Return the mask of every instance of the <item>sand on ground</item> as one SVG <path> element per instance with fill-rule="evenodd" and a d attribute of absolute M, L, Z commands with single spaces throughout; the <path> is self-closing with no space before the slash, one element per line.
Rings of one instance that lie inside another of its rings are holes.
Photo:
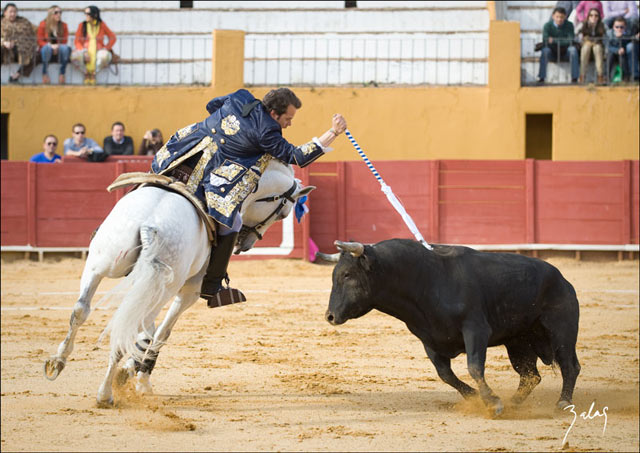
<path fill-rule="evenodd" d="M 70 311 L 77 297 L 83 260 L 51 256 L 42 263 L 27 260 L 3 261 L 1 285 L 1 451 L 455 451 L 558 451 L 566 434 L 569 451 L 639 451 L 639 330 L 638 261 L 587 262 L 564 258 L 549 259 L 575 287 L 582 307 L 577 352 L 582 368 L 574 394 L 575 414 L 553 410 L 561 388 L 561 372 L 538 362 L 543 381 L 520 407 L 507 406 L 502 418 L 491 419 L 478 399 L 467 401 L 439 379 L 421 344 L 400 321 L 376 311 L 335 328 L 324 321 L 331 285 L 332 266 L 294 260 L 232 261 L 230 271 L 234 284 L 246 292 L 249 302 L 210 310 L 202 299 L 182 316 L 162 352 L 152 376 L 154 395 L 137 397 L 130 382 L 117 390 L 115 408 L 98 408 L 95 397 L 108 363 L 109 341 L 96 342 L 115 308 L 96 309 L 81 328 L 67 366 L 54 382 L 43 377 L 43 361 L 54 353 L 68 331 Z M 511 366 L 503 346 L 488 351 L 486 375 L 489 384 L 506 404 L 517 387 L 519 378 Z M 453 359 L 453 369 L 463 381 L 473 384 L 466 369 L 466 355 Z M 118 282 L 107 279 L 101 283 L 95 301 Z"/>

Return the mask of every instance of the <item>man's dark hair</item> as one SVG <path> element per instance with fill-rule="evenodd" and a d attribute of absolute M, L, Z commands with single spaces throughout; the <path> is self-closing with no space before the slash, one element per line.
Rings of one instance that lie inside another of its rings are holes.
<path fill-rule="evenodd" d="M 72 133 L 76 127 L 82 127 L 85 132 L 86 132 L 86 127 L 81 123 L 77 123 L 72 126 Z"/>
<path fill-rule="evenodd" d="M 627 24 L 626 19 L 622 16 L 617 16 L 616 18 L 615 16 L 613 23 L 620 22 L 624 23 L 626 27 Z"/>
<path fill-rule="evenodd" d="M 112 124 L 111 130 L 113 130 L 114 127 L 119 125 L 123 127 L 123 131 L 125 128 L 125 127 L 123 123 L 119 121 L 117 121 Z"/>
<path fill-rule="evenodd" d="M 263 102 L 268 112 L 273 110 L 277 115 L 281 115 L 285 113 L 289 105 L 293 105 L 297 110 L 302 106 L 301 102 L 291 89 L 283 87 L 269 91 L 264 97 Z"/>
<path fill-rule="evenodd" d="M 552 15 L 558 12 L 566 16 L 567 14 L 566 9 L 562 7 L 557 7 L 553 9 Z"/>

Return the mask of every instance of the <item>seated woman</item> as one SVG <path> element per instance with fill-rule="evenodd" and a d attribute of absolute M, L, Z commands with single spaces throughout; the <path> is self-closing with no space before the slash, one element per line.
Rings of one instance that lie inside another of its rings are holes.
<path fill-rule="evenodd" d="M 16 73 L 12 74 L 9 78 L 9 83 L 16 83 L 22 75 L 28 77 L 35 66 L 35 59 L 38 48 L 36 36 L 33 25 L 25 18 L 17 15 L 18 11 L 16 4 L 11 3 L 7 3 L 4 8 L 1 23 L 1 54 L 2 64 L 10 64 L 16 61 L 20 64 Z"/>
<path fill-rule="evenodd" d="M 42 80 L 43 84 L 50 84 L 50 79 L 48 72 L 48 65 L 52 58 L 57 60 L 60 65 L 59 80 L 59 84 L 65 84 L 65 78 L 66 68 L 70 58 L 71 50 L 67 44 L 69 31 L 67 24 L 61 20 L 62 12 L 61 7 L 54 5 L 48 9 L 47 18 L 41 22 L 37 31 L 37 35 L 43 67 L 43 71 Z"/>
<path fill-rule="evenodd" d="M 75 46 L 76 50 L 71 54 L 71 61 L 79 70 L 85 74 L 84 83 L 87 84 L 95 85 L 96 81 L 96 73 L 108 66 L 112 59 L 112 55 L 111 50 L 116 41 L 115 35 L 100 18 L 100 11 L 98 7 L 94 6 L 88 6 L 84 12 L 87 20 L 79 24 L 75 37 Z M 103 43 L 106 36 L 108 40 L 107 44 Z"/>
<path fill-rule="evenodd" d="M 605 83 L 603 68 L 604 70 L 604 43 L 605 29 L 600 12 L 597 8 L 591 8 L 588 13 L 587 19 L 583 23 L 581 28 L 582 44 L 580 60 L 580 72 L 579 83 L 584 83 L 587 69 L 592 52 L 593 53 L 596 67 L 598 85 Z"/>
<path fill-rule="evenodd" d="M 154 156 L 160 149 L 164 143 L 162 134 L 159 129 L 153 129 L 145 132 L 145 133 L 139 147 L 138 151 L 138 155 L 147 155 Z"/>

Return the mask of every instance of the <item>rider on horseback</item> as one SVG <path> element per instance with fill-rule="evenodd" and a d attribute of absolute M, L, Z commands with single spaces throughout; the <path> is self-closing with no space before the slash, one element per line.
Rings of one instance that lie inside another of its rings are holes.
<path fill-rule="evenodd" d="M 289 88 L 278 88 L 268 92 L 261 102 L 246 90 L 242 89 L 231 94 L 213 99 L 205 106 L 211 115 L 201 122 L 179 129 L 157 153 L 152 164 L 152 172 L 174 177 L 184 183 L 187 189 L 205 203 L 209 214 L 216 220 L 218 229 L 201 289 L 201 297 L 207 300 L 209 308 L 247 300 L 239 290 L 222 285 L 223 278 L 228 283 L 227 269 L 242 223 L 240 209 L 245 198 L 253 191 L 269 160 L 274 157 L 288 164 L 306 166 L 330 150 L 329 146 L 337 136 L 346 130 L 346 120 L 339 114 L 333 115 L 331 128 L 319 137 L 315 137 L 309 142 L 297 147 L 287 142 L 282 136 L 282 129 L 290 126 L 296 112 L 301 106 L 301 102 Z"/>

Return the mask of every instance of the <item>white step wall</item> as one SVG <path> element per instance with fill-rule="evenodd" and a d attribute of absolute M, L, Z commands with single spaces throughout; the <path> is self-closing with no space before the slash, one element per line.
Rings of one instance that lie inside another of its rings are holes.
<path fill-rule="evenodd" d="M 441 1 L 358 1 L 358 8 L 345 9 L 343 1 L 319 1 L 299 2 L 275 1 L 253 2 L 194 1 L 194 9 L 179 9 L 179 1 L 93 1 L 102 11 L 102 18 L 119 38 L 114 51 L 138 69 L 121 65 L 119 76 L 101 76 L 108 83 L 134 84 L 177 83 L 210 83 L 211 32 L 215 29 L 233 29 L 246 31 L 245 63 L 245 82 L 251 84 L 338 84 L 374 81 L 381 83 L 487 84 L 488 20 L 487 2 Z M 83 18 L 84 4 L 60 0 L 64 19 L 72 36 Z M 37 25 L 46 15 L 50 1 L 18 2 L 19 13 Z M 168 68 L 156 71 L 148 60 L 159 60 Z M 183 67 L 188 60 L 198 67 L 190 71 Z M 2 81 L 6 81 L 8 68 L 2 68 Z M 39 83 L 39 75 L 33 82 Z"/>

